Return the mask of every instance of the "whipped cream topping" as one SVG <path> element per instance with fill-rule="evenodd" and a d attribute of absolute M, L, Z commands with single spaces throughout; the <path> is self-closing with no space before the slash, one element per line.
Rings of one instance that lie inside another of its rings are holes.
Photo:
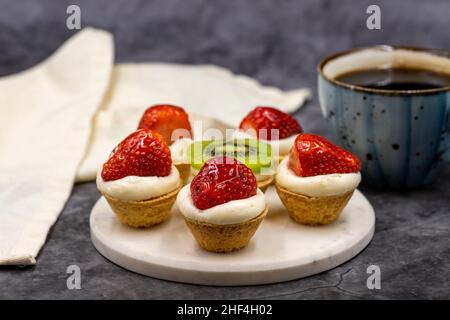
<path fill-rule="evenodd" d="M 161 177 L 155 176 L 148 176 L 144 177 L 138 176 L 127 176 L 123 178 L 111 181 L 104 181 L 101 175 L 101 170 L 98 172 L 96 181 L 98 189 L 103 193 L 117 199 L 139 201 L 146 200 L 167 194 L 177 189 L 181 184 L 178 170 L 173 165 L 169 175 Z"/>
<path fill-rule="evenodd" d="M 245 199 L 234 200 L 203 210 L 197 208 L 193 202 L 190 189 L 190 183 L 181 189 L 177 197 L 176 204 L 181 213 L 186 217 L 192 220 L 221 225 L 239 223 L 251 220 L 263 212 L 266 206 L 265 197 L 262 191 L 258 189 L 256 195 Z"/>
<path fill-rule="evenodd" d="M 297 136 L 297 134 L 295 134 L 291 136 L 283 139 L 275 140 L 267 140 L 261 139 L 261 141 L 265 142 L 270 144 L 272 148 L 272 154 L 276 155 L 278 153 L 279 156 L 284 156 L 288 154 Z M 231 137 L 241 139 L 250 138 L 254 138 L 256 137 L 244 131 L 240 130 L 236 130 Z"/>
<path fill-rule="evenodd" d="M 341 173 L 303 177 L 297 176 L 288 166 L 288 158 L 285 158 L 279 165 L 276 177 L 276 183 L 282 187 L 292 192 L 309 196 L 314 197 L 339 195 L 354 190 L 359 184 L 361 180 L 361 176 L 359 172 L 355 173 L 347 173 L 339 174 Z"/>
<path fill-rule="evenodd" d="M 190 146 L 193 142 L 193 140 L 189 138 L 182 138 L 173 142 L 169 147 L 171 152 L 171 156 L 173 164 L 177 165 L 178 164 L 188 164 L 190 163 L 190 159 L 188 157 L 188 150 Z"/>

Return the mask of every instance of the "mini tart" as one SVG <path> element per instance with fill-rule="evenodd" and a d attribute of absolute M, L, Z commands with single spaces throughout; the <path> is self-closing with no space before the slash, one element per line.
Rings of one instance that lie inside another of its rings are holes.
<path fill-rule="evenodd" d="M 267 204 L 264 211 L 256 217 L 248 221 L 234 224 L 213 224 L 194 220 L 184 216 L 186 224 L 192 233 L 198 244 L 204 249 L 211 252 L 222 253 L 227 253 L 241 249 L 247 246 L 262 221 L 268 212 Z"/>
<path fill-rule="evenodd" d="M 211 252 L 225 253 L 241 249 L 247 245 L 267 213 L 268 207 L 264 193 L 256 185 L 256 179 L 250 168 L 234 158 L 220 156 L 211 159 L 206 162 L 194 180 L 182 188 L 177 197 L 177 206 L 194 238 L 201 248 Z"/>
<path fill-rule="evenodd" d="M 144 128 L 137 130 L 129 135 L 121 142 L 117 146 L 97 174 L 97 187 L 106 199 L 110 206 L 121 222 L 132 227 L 148 227 L 160 223 L 168 218 L 180 187 L 180 179 L 178 170 L 173 166 L 170 151 L 162 135 L 149 129 Z"/>
<path fill-rule="evenodd" d="M 359 172 L 320 174 L 303 177 L 298 175 L 289 167 L 290 155 L 279 164 L 275 182 L 275 187 L 280 198 L 292 219 L 301 224 L 310 225 L 323 225 L 328 224 L 337 219 L 352 196 L 361 179 Z"/>
<path fill-rule="evenodd" d="M 330 223 L 337 219 L 352 196 L 354 190 L 340 195 L 332 196 L 313 197 L 292 192 L 282 187 L 276 183 L 275 186 L 278 194 L 283 204 L 286 208 L 291 218 L 298 223 L 306 225 L 325 225 Z"/>
<path fill-rule="evenodd" d="M 103 194 L 110 206 L 121 222 L 131 227 L 140 228 L 144 228 L 159 224 L 168 219 L 170 215 L 171 209 L 176 199 L 178 193 L 181 187 L 179 186 L 177 189 L 167 194 L 146 200 L 139 201 L 129 200 L 123 200 L 112 197 L 104 193 Z"/>

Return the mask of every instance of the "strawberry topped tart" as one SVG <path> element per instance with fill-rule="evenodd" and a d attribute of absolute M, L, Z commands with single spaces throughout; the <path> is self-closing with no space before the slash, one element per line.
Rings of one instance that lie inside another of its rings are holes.
<path fill-rule="evenodd" d="M 108 202 L 112 209 L 123 223 L 133 227 L 148 227 L 161 222 L 168 218 L 172 206 L 176 200 L 176 196 L 181 186 L 179 174 L 177 170 L 172 164 L 171 156 L 169 148 L 161 135 L 148 129 L 141 129 L 132 133 L 121 142 L 112 152 L 109 158 L 97 175 L 97 184 L 98 188 Z"/>
<path fill-rule="evenodd" d="M 296 139 L 288 157 L 281 162 L 276 177 L 276 188 L 281 200 L 294 220 L 302 224 L 314 225 L 321 224 L 327 224 L 337 219 L 351 197 L 354 191 L 361 181 L 360 168 L 360 161 L 356 156 L 342 148 L 335 145 L 323 137 L 312 134 L 299 134 Z"/>
<path fill-rule="evenodd" d="M 190 175 L 190 163 L 186 153 L 192 141 L 192 129 L 189 120 L 189 116 L 183 108 L 173 105 L 162 105 L 155 105 L 148 108 L 144 113 L 139 123 L 138 129 L 148 129 L 160 133 L 170 149 L 173 163 L 177 168 L 183 181 L 186 181 Z"/>
<path fill-rule="evenodd" d="M 199 245 L 206 250 L 214 252 L 230 252 L 245 247 L 256 231 L 259 225 L 267 213 L 268 209 L 263 192 L 257 188 L 256 179 L 251 169 L 236 159 L 223 156 L 208 159 L 199 172 L 194 178 L 191 183 L 183 187 L 177 197 L 177 206 L 184 217 L 186 223 Z"/>
<path fill-rule="evenodd" d="M 278 161 L 281 161 L 288 153 L 295 139 L 296 135 L 303 132 L 301 127 L 297 120 L 290 115 L 272 107 L 263 107 L 259 106 L 252 110 L 241 122 L 238 130 L 235 134 L 235 136 L 252 136 L 262 140 L 266 140 L 271 144 L 273 152 L 278 154 Z"/>

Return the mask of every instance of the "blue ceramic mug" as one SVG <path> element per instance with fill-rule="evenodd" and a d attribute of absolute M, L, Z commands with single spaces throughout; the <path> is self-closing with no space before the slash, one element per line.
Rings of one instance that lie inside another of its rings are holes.
<path fill-rule="evenodd" d="M 368 183 L 377 186 L 399 188 L 411 188 L 424 185 L 432 181 L 437 175 L 442 164 L 450 160 L 450 87 L 421 90 L 393 90 L 376 89 L 352 85 L 336 80 L 340 75 L 357 71 L 378 68 L 412 68 L 450 74 L 450 54 L 442 51 L 422 49 L 377 46 L 373 47 L 356 49 L 336 54 L 325 59 L 318 66 L 319 75 L 318 79 L 319 97 L 322 112 L 334 134 L 337 143 L 354 153 L 361 159 L 363 177 Z"/>

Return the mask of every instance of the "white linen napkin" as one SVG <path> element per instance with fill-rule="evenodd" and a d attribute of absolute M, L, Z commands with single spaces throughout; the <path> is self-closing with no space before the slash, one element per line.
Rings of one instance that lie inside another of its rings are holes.
<path fill-rule="evenodd" d="M 102 105 L 97 113 L 91 140 L 85 158 L 80 166 L 77 175 L 77 182 L 95 180 L 97 172 L 112 150 L 123 138 L 136 129 L 140 118 L 147 107 L 155 104 L 166 103 L 180 105 L 189 112 L 218 119 L 227 124 L 231 128 L 237 127 L 240 121 L 250 110 L 259 105 L 265 105 L 274 106 L 286 112 L 292 112 L 299 108 L 310 96 L 310 92 L 307 88 L 284 92 L 277 88 L 263 86 L 253 79 L 242 75 L 235 75 L 226 69 L 210 65 L 186 65 L 155 63 L 142 63 L 140 64 L 119 64 L 114 69 L 110 89 Z"/>
<path fill-rule="evenodd" d="M 237 126 L 241 118 L 256 105 L 273 105 L 287 112 L 292 112 L 303 104 L 310 94 L 309 90 L 302 89 L 285 92 L 273 87 L 265 87 L 248 77 L 234 75 L 225 69 L 213 66 L 194 66 L 154 63 L 113 65 L 113 45 L 112 36 L 104 31 L 86 28 L 64 43 L 61 48 L 45 61 L 27 71 L 0 79 L 0 265 L 22 265 L 35 264 L 40 249 L 44 243 L 49 230 L 56 220 L 70 194 L 74 181 L 94 181 L 96 173 L 115 145 L 136 128 L 140 117 L 148 106 L 161 103 L 181 104 L 195 118 L 195 113 L 217 118 L 233 127 Z"/>
<path fill-rule="evenodd" d="M 75 178 L 77 168 L 84 154 L 90 132 L 91 120 L 107 89 L 113 62 L 113 43 L 111 35 L 107 32 L 91 29 L 86 29 L 74 36 L 45 61 L 26 71 L 0 79 L 0 265 L 26 265 L 35 263 L 35 259 L 46 238 L 48 231 L 56 220 L 70 194 Z"/>

